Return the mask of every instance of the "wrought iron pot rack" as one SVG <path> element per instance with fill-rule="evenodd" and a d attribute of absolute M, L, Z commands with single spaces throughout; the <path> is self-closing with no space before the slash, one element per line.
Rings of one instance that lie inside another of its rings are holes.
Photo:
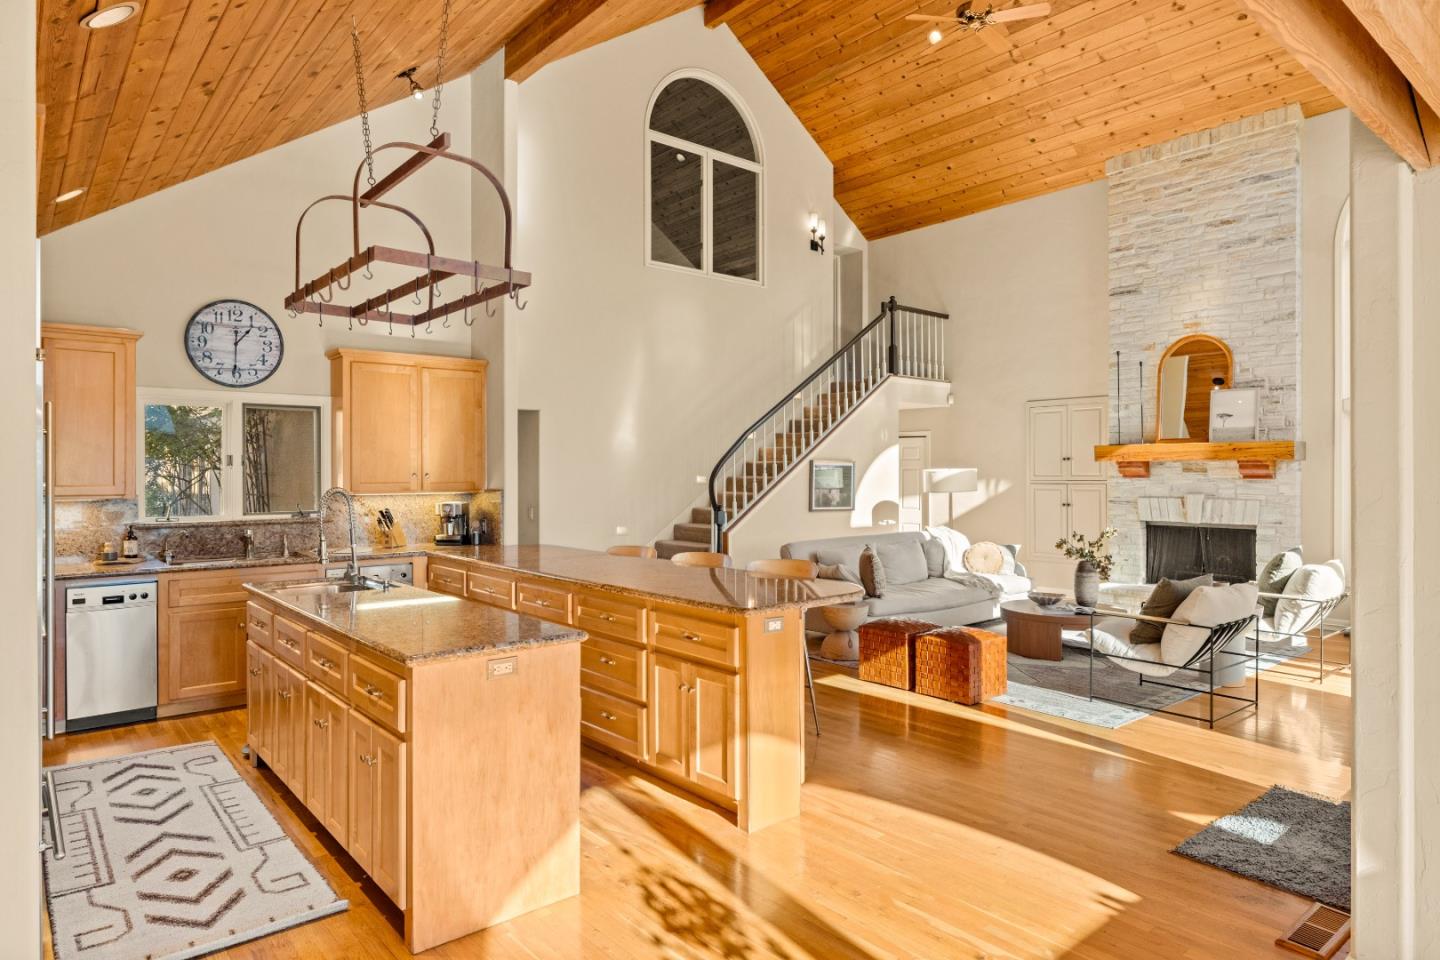
<path fill-rule="evenodd" d="M 522 311 L 519 292 L 531 284 L 531 273 L 512 268 L 512 210 L 505 187 L 489 169 L 473 159 L 449 151 L 450 135 L 442 132 L 427 145 L 396 141 L 378 146 L 373 153 L 394 149 L 411 150 L 411 156 L 361 194 L 360 177 L 367 164 L 363 160 L 357 167 L 350 195 L 332 194 L 320 197 L 303 210 L 296 225 L 294 290 L 284 298 L 284 306 L 295 314 L 308 313 L 339 318 L 364 325 L 371 321 L 417 327 L 440 319 L 447 327 L 451 316 L 459 312 L 467 324 L 473 323 L 469 315 L 470 308 L 508 295 Z M 436 255 L 432 234 L 421 219 L 408 209 L 380 199 L 387 193 L 436 158 L 459 162 L 482 174 L 497 191 L 505 220 L 503 266 Z M 301 243 L 305 218 L 313 208 L 328 201 L 347 201 L 352 207 L 352 256 L 306 284 L 301 282 Z M 420 252 L 375 244 L 361 248 L 360 209 L 374 207 L 400 213 L 414 223 L 425 240 L 426 249 Z M 356 273 L 373 280 L 372 263 L 391 263 L 424 271 L 415 278 L 351 305 L 336 302 L 337 293 L 349 291 Z M 470 278 L 469 290 L 447 301 L 440 295 L 440 282 L 453 277 Z M 392 304 L 410 297 L 421 309 L 409 314 L 395 310 Z"/>

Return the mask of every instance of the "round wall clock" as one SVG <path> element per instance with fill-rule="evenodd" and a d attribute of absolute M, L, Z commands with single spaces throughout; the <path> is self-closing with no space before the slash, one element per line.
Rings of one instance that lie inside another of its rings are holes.
<path fill-rule="evenodd" d="M 247 387 L 264 381 L 276 371 L 283 357 L 283 338 L 277 324 L 264 310 L 246 301 L 227 299 L 209 303 L 195 312 L 185 329 L 185 347 L 188 358 L 201 375 L 215 383 L 229 387 Z"/>

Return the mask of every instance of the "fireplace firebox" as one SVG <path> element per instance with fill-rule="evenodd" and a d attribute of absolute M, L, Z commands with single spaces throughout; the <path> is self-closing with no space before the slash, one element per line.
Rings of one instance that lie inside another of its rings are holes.
<path fill-rule="evenodd" d="M 1146 523 L 1146 583 L 1157 583 L 1161 578 L 1186 579 L 1208 573 L 1218 582 L 1231 583 L 1247 582 L 1256 578 L 1256 529 L 1249 527 L 1153 523 Z"/>

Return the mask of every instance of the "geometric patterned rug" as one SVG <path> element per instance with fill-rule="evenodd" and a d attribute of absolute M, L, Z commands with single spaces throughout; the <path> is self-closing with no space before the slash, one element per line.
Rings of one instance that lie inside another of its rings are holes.
<path fill-rule="evenodd" d="M 176 960 L 199 956 L 348 909 L 291 840 L 214 742 L 206 741 L 98 761 L 52 767 L 59 818 L 67 853 L 63 860 L 44 855 L 46 897 L 56 960 Z"/>

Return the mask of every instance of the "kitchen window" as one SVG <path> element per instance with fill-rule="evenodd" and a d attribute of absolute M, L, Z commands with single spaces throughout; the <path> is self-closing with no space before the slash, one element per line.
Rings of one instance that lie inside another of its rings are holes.
<path fill-rule="evenodd" d="M 761 282 L 762 228 L 761 162 L 753 129 L 733 98 L 708 79 L 686 73 L 663 83 L 650 108 L 646 160 L 647 212 L 647 260 L 653 265 L 754 282 Z"/>
<path fill-rule="evenodd" d="M 144 391 L 139 394 L 143 430 L 140 439 L 140 514 L 142 518 L 237 520 L 317 510 L 324 477 L 328 474 L 329 446 L 325 428 L 329 415 L 329 398 L 276 396 L 210 391 Z"/>

